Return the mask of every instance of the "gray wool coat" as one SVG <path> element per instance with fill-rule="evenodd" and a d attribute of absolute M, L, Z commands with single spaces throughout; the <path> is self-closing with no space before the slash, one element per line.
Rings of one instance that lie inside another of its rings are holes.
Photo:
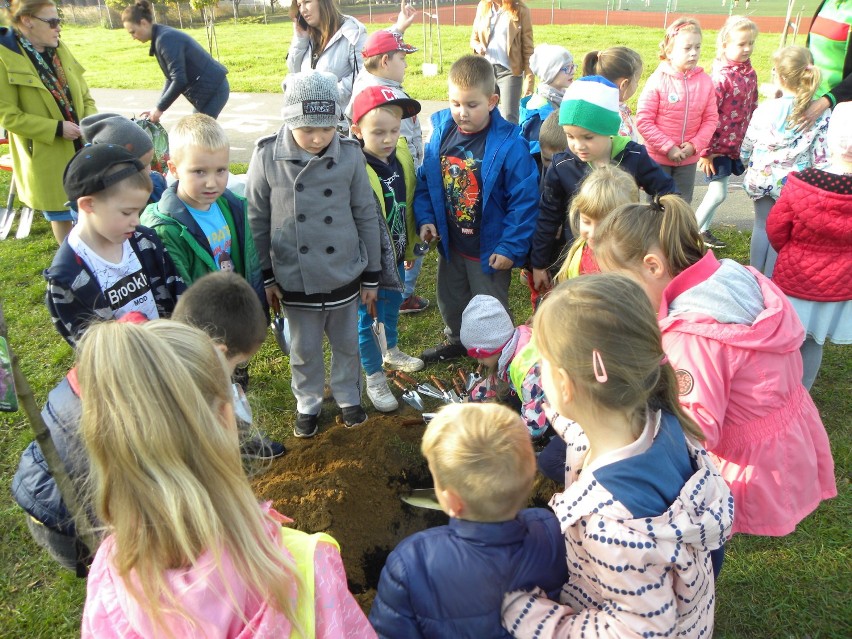
<path fill-rule="evenodd" d="M 375 274 L 370 279 L 377 283 L 380 269 L 380 235 L 375 197 L 369 184 L 364 156 L 357 141 L 335 136 L 323 155 L 313 157 L 303 166 L 304 153 L 295 142 L 289 128 L 284 124 L 277 134 L 258 140 L 248 169 L 246 195 L 248 202 L 248 216 L 262 270 L 272 269 L 278 284 L 284 291 L 303 292 L 308 295 L 329 293 L 361 278 L 362 274 Z"/>

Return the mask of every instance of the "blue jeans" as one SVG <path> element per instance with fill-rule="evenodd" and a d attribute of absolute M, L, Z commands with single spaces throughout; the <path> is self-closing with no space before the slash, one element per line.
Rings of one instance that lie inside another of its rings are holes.
<path fill-rule="evenodd" d="M 197 112 L 203 113 L 215 119 L 216 119 L 224 108 L 229 98 L 230 90 L 228 79 L 226 77 L 215 93 L 201 109 L 193 109 Z"/>
<path fill-rule="evenodd" d="M 361 364 L 367 375 L 371 375 L 381 370 L 383 364 L 382 355 L 374 340 L 371 328 L 373 319 L 369 314 L 365 305 L 359 303 L 358 314 L 359 349 Z M 398 341 L 398 329 L 399 307 L 402 302 L 402 293 L 379 287 L 376 308 L 378 320 L 384 324 L 388 349 L 395 347 Z M 400 264 L 399 269 L 400 279 L 403 278 L 403 268 Z"/>
<path fill-rule="evenodd" d="M 420 257 L 414 260 L 412 268 L 408 270 L 404 270 L 404 290 L 402 296 L 403 302 L 413 295 L 416 283 L 423 265 L 423 257 Z"/>

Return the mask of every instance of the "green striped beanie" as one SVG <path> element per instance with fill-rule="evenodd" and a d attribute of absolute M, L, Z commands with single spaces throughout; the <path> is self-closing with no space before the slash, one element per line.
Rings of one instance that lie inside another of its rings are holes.
<path fill-rule="evenodd" d="M 619 107 L 619 92 L 617 87 L 603 76 L 587 76 L 574 81 L 565 92 L 559 111 L 559 124 L 563 126 L 568 125 L 581 127 L 600 135 L 614 136 L 618 134 L 621 123 L 621 119 Z"/>

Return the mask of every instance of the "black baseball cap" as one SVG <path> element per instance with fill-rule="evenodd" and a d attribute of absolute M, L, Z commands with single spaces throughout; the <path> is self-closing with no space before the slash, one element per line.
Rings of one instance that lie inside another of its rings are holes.
<path fill-rule="evenodd" d="M 145 165 L 129 151 L 122 146 L 111 144 L 95 144 L 86 146 L 77 152 L 65 168 L 63 179 L 63 186 L 70 201 L 75 203 L 78 198 L 98 193 L 115 184 L 145 169 Z M 130 165 L 107 176 L 110 169 L 121 164 Z"/>

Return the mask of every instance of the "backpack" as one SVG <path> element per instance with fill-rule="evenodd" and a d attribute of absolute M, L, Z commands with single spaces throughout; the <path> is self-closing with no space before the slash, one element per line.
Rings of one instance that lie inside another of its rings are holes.
<path fill-rule="evenodd" d="M 168 169 L 167 163 L 170 157 L 169 152 L 169 146 L 168 133 L 161 123 L 154 123 L 147 119 L 138 120 L 134 119 L 132 120 L 151 137 L 153 144 L 154 152 L 154 156 L 151 162 L 151 169 L 154 171 L 164 175 Z"/>

